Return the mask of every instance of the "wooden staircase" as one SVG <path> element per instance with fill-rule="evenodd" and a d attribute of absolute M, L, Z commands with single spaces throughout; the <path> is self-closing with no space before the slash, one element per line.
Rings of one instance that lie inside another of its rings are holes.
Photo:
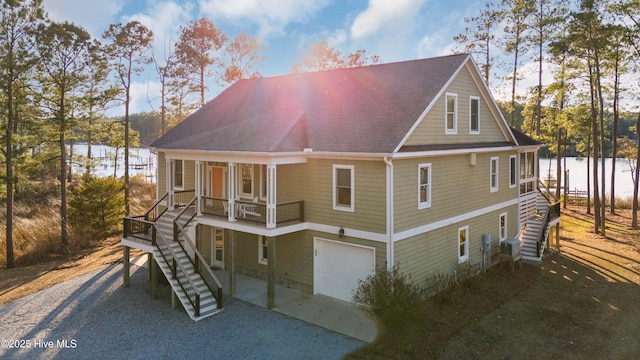
<path fill-rule="evenodd" d="M 551 228 L 559 222 L 560 214 L 559 202 L 553 198 L 546 196 L 541 192 L 538 192 L 536 198 L 536 213 L 527 217 L 524 221 L 525 223 L 524 228 L 520 233 L 521 252 L 523 260 L 535 262 L 541 262 L 544 251 L 548 243 L 548 238 Z"/>
<path fill-rule="evenodd" d="M 157 241 L 153 252 L 153 256 L 162 272 L 166 277 L 174 292 L 191 319 L 197 321 L 222 311 L 212 291 L 199 273 L 195 271 L 194 263 L 189 255 L 185 250 L 185 238 L 174 240 L 174 222 L 177 212 L 173 211 L 167 211 L 158 218 L 155 223 L 157 234 Z"/>

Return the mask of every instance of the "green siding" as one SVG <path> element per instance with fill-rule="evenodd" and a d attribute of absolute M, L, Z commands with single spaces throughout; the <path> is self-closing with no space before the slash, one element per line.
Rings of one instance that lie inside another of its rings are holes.
<path fill-rule="evenodd" d="M 394 228 L 396 233 L 472 211 L 476 210 L 517 198 L 517 188 L 509 188 L 509 156 L 512 152 L 476 154 L 476 165 L 470 165 L 470 154 L 394 161 Z M 432 163 L 431 192 L 431 207 L 418 210 L 418 164 L 427 163 Z M 499 192 L 490 193 L 490 158 L 494 156 L 499 156 L 498 177 Z"/>
<path fill-rule="evenodd" d="M 504 209 L 487 213 L 469 220 L 452 224 L 448 226 L 412 237 L 395 243 L 394 248 L 395 262 L 403 273 L 411 274 L 413 281 L 422 286 L 427 285 L 427 280 L 438 274 L 454 276 L 454 271 L 458 271 L 459 276 L 462 267 L 470 265 L 475 269 L 481 268 L 483 254 L 481 253 L 482 234 L 491 234 L 492 250 L 486 261 L 491 261 L 489 265 L 495 265 L 499 251 L 499 214 L 507 212 L 508 236 L 512 236 L 517 229 L 517 206 L 514 205 Z M 469 225 L 469 260 L 462 264 L 458 264 L 458 253 L 457 242 L 458 228 Z"/>
<path fill-rule="evenodd" d="M 305 200 L 305 221 L 373 232 L 386 233 L 386 165 L 381 161 L 353 161 L 310 159 L 307 164 L 277 166 L 278 184 L 277 202 L 301 200 Z M 355 212 L 350 212 L 333 209 L 333 164 L 346 165 L 353 165 L 355 176 Z"/>
<path fill-rule="evenodd" d="M 476 85 L 469 70 L 465 67 L 453 81 L 422 120 L 422 121 L 409 137 L 404 145 L 444 144 L 461 143 L 496 142 L 502 142 L 506 140 L 500 129 L 497 122 L 503 120 L 494 118 L 480 89 Z M 457 134 L 445 134 L 445 104 L 447 92 L 457 94 L 457 107 L 458 113 Z M 480 96 L 480 134 L 470 134 L 469 117 L 471 96 Z"/>
<path fill-rule="evenodd" d="M 386 244 L 346 236 L 342 239 L 338 239 L 336 234 L 331 234 L 315 231 L 303 231 L 276 237 L 276 277 L 277 283 L 313 293 L 313 274 L 314 268 L 313 245 L 314 237 L 371 247 L 375 247 L 376 259 L 376 266 L 383 266 L 386 262 Z M 258 235 L 236 232 L 236 267 L 238 272 L 259 278 L 266 279 L 268 265 L 258 264 Z"/>

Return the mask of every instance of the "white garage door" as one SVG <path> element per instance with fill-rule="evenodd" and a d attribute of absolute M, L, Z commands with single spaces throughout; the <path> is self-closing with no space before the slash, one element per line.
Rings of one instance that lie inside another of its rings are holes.
<path fill-rule="evenodd" d="M 314 293 L 328 296 L 349 302 L 353 302 L 353 295 L 358 285 L 358 280 L 363 280 L 375 272 L 375 249 L 373 248 L 320 239 L 316 238 L 314 241 Z"/>

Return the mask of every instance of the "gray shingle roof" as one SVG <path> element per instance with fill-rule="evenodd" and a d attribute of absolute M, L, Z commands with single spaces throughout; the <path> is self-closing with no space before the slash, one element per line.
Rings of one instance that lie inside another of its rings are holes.
<path fill-rule="evenodd" d="M 465 54 L 344 69 L 241 80 L 235 83 L 152 144 L 157 149 L 177 149 L 223 151 L 274 152 L 302 151 L 306 147 L 316 151 L 379 153 L 391 153 L 399 144 L 429 104 L 469 56 Z"/>

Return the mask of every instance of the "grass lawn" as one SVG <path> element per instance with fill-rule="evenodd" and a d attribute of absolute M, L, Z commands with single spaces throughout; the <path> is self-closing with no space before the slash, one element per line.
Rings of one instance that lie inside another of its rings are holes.
<path fill-rule="evenodd" d="M 359 359 L 579 359 L 637 359 L 640 352 L 640 285 L 640 231 L 629 229 L 630 219 L 624 216 L 615 216 L 607 221 L 607 238 L 592 234 L 592 218 L 583 214 L 583 209 L 574 208 L 562 213 L 561 252 L 549 256 L 537 265 L 525 264 L 513 274 L 505 267 L 495 266 L 486 273 L 473 278 L 439 296 L 426 300 L 402 325 L 384 329 L 376 342 L 348 356 Z"/>

